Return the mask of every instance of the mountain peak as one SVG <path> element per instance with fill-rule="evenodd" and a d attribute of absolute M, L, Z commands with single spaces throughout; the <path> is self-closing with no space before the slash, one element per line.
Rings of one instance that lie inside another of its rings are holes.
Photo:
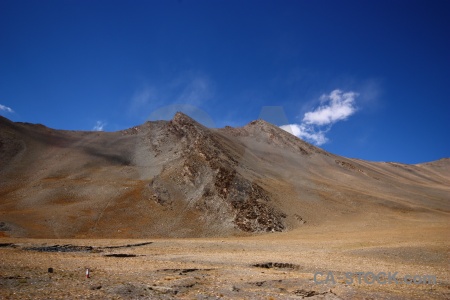
<path fill-rule="evenodd" d="M 197 123 L 194 119 L 185 114 L 181 112 L 177 112 L 174 116 L 172 120 L 174 122 L 179 124 L 192 123 Z"/>
<path fill-rule="evenodd" d="M 275 125 L 262 119 L 256 119 L 258 120 L 254 120 L 248 123 L 245 127 L 256 127 L 254 126 L 261 128 L 277 128 L 279 127 Z"/>
<path fill-rule="evenodd" d="M 285 231 L 303 226 L 306 219 L 309 224 L 318 224 L 336 211 L 344 215 L 353 207 L 362 206 L 361 213 L 373 208 L 386 198 L 377 209 L 388 214 L 400 209 L 410 212 L 424 208 L 438 215 L 448 210 L 449 159 L 445 159 L 418 166 L 374 163 L 343 158 L 324 151 L 298 138 L 275 125 L 260 119 L 238 128 L 209 129 L 182 112 L 177 112 L 171 121 L 153 121 L 116 133 L 89 132 L 56 130 L 23 123 L 14 123 L 5 118 L 0 117 L 0 198 L 1 222 L 10 228 L 7 236 L 49 237 L 146 237 L 150 236 L 179 237 L 221 236 L 249 233 Z"/>

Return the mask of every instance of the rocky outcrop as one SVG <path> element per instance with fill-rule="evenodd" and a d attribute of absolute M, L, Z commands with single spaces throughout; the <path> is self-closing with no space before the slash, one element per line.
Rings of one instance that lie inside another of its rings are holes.
<path fill-rule="evenodd" d="M 271 198 L 269 193 L 256 183 L 244 178 L 235 168 L 238 162 L 219 141 L 213 132 L 182 113 L 177 113 L 167 127 L 170 133 L 178 137 L 182 144 L 181 160 L 175 167 L 171 161 L 167 167 L 167 176 L 158 176 L 152 183 L 155 201 L 166 206 L 170 200 L 170 187 L 165 186 L 163 178 L 168 177 L 179 183 L 176 188 L 177 192 L 188 196 L 186 200 L 199 211 L 211 213 L 211 208 L 223 212 L 213 220 L 225 222 L 232 218 L 235 227 L 246 232 L 266 232 L 281 231 L 285 229 L 283 222 L 284 214 L 273 207 Z"/>

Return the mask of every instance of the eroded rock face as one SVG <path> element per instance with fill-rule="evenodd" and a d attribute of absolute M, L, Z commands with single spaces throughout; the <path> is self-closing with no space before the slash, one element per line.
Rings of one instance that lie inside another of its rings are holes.
<path fill-rule="evenodd" d="M 286 228 L 283 223 L 284 214 L 276 210 L 272 205 L 269 193 L 256 183 L 244 178 L 237 170 L 238 161 L 220 144 L 212 132 L 190 118 L 182 114 L 176 114 L 173 120 L 169 122 L 168 129 L 171 133 L 179 137 L 182 143 L 182 150 L 181 159 L 175 167 L 172 162 L 170 167 L 153 181 L 154 199 L 163 206 L 169 202 L 170 188 L 164 186 L 164 178 L 170 178 L 179 184 L 176 188 L 180 194 L 187 195 L 187 201 L 198 210 L 211 214 L 212 211 L 216 211 L 218 215 L 213 218 L 215 222 L 219 221 L 226 222 L 231 219 L 235 227 L 246 232 L 262 232 L 281 231 Z"/>
<path fill-rule="evenodd" d="M 239 229 L 249 232 L 262 231 L 281 231 L 285 228 L 282 221 L 285 215 L 279 212 L 270 205 L 271 200 L 269 194 L 261 187 L 257 183 L 251 182 L 243 177 L 235 171 L 223 168 L 220 168 L 215 179 L 215 184 L 216 190 L 220 197 L 228 202 L 233 208 L 235 215 L 234 222 Z"/>

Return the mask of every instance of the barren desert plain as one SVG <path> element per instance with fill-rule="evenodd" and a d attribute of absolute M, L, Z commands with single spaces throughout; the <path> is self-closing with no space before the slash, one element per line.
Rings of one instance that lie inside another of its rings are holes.
<path fill-rule="evenodd" d="M 448 244 L 448 224 L 433 225 L 418 221 L 411 221 L 405 226 L 374 218 L 370 221 L 358 220 L 349 224 L 345 222 L 286 233 L 266 234 L 255 237 L 127 240 L 119 239 L 18 239 L 4 238 L 1 242 L 15 244 L 0 249 L 2 258 L 1 267 L 1 298 L 6 299 L 304 299 L 449 299 Z M 347 272 L 397 273 L 397 282 L 382 284 L 377 282 L 369 284 L 355 275 L 351 284 L 345 276 Z M 30 247 L 41 247 L 67 244 L 94 247 L 90 249 L 78 252 L 40 252 L 26 249 Z M 416 284 L 402 280 L 407 275 L 436 275 L 436 282 Z M 111 248 L 107 247 L 143 243 L 152 243 L 137 247 Z M 333 274 L 335 282 L 324 283 L 329 272 Z M 127 254 L 131 257 L 115 257 L 108 254 Z M 86 268 L 90 269 L 90 279 L 85 276 Z M 324 275 L 316 275 L 317 284 L 314 280 L 314 275 L 319 272 Z M 53 268 L 53 273 L 48 273 L 48 268 Z"/>
<path fill-rule="evenodd" d="M 184 114 L 177 114 L 173 120 L 153 122 L 118 132 L 84 132 L 53 130 L 42 125 L 13 122 L 0 118 L 0 299 L 450 299 L 449 253 L 450 245 L 450 160 L 445 158 L 438 161 L 414 165 L 382 162 L 371 162 L 337 156 L 307 143 L 264 121 L 254 121 L 241 128 L 207 129 Z"/>

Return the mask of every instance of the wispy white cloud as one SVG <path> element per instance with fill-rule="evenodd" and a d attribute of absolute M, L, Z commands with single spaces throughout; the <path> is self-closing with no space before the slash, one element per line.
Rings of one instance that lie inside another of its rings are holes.
<path fill-rule="evenodd" d="M 14 111 L 9 107 L 5 106 L 1 104 L 0 105 L 0 111 L 4 111 L 10 113 L 14 113 Z"/>
<path fill-rule="evenodd" d="M 185 105 L 192 106 L 197 108 L 214 97 L 214 86 L 209 77 L 202 73 L 190 71 L 182 73 L 177 76 L 172 80 L 155 84 L 148 83 L 143 87 L 136 91 L 132 98 L 130 103 L 129 114 L 133 116 L 147 116 L 154 111 L 162 109 L 166 106 L 181 105 Z"/>
<path fill-rule="evenodd" d="M 130 110 L 131 113 L 135 113 L 139 112 L 143 109 L 145 110 L 147 107 L 155 105 L 158 101 L 158 97 L 157 92 L 155 88 L 147 85 L 145 85 L 145 86 L 136 91 L 134 95 L 132 96 Z"/>
<path fill-rule="evenodd" d="M 351 91 L 349 92 L 344 92 L 338 89 L 336 89 L 329 94 L 325 94 L 320 97 L 320 106 L 311 111 L 305 113 L 300 124 L 291 124 L 279 126 L 284 130 L 298 137 L 306 140 L 320 146 L 328 141 L 325 135 L 331 128 L 334 123 L 345 120 L 357 111 L 356 104 L 356 99 L 359 94 Z"/>
<path fill-rule="evenodd" d="M 106 122 L 98 121 L 97 121 L 95 126 L 91 129 L 94 131 L 103 131 L 105 126 L 108 124 Z"/>
<path fill-rule="evenodd" d="M 320 99 L 322 105 L 317 108 L 311 112 L 306 112 L 302 121 L 307 124 L 320 125 L 318 126 L 332 124 L 338 121 L 347 119 L 350 116 L 356 111 L 355 100 L 358 94 L 354 92 L 349 92 L 345 93 L 340 90 L 336 89 L 328 95 L 322 95 Z"/>
<path fill-rule="evenodd" d="M 179 84 L 179 88 L 180 92 L 176 99 L 176 102 L 185 104 L 196 105 L 200 105 L 205 101 L 212 97 L 212 93 L 211 84 L 207 78 L 202 76 L 191 76 L 183 79 Z"/>

